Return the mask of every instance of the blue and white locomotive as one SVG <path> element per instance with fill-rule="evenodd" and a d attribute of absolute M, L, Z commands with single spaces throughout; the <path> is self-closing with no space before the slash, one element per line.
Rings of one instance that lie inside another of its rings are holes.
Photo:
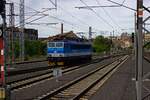
<path fill-rule="evenodd" d="M 68 64 L 72 62 L 74 62 L 82 60 L 90 60 L 92 55 L 92 48 L 91 43 L 87 41 L 83 41 L 69 40 L 55 40 L 53 41 L 49 41 L 47 44 L 47 53 L 49 64 L 49 65 L 56 66 L 62 66 Z"/>

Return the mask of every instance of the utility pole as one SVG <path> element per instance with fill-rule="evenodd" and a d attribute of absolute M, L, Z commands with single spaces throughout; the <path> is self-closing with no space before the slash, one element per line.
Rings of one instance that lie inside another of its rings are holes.
<path fill-rule="evenodd" d="M 89 39 L 91 42 L 92 38 L 92 27 L 89 27 Z"/>
<path fill-rule="evenodd" d="M 137 50 L 138 51 L 137 54 L 138 52 L 137 58 L 137 62 L 138 60 L 137 65 L 138 70 L 137 68 L 138 71 L 137 76 L 136 88 L 137 86 L 137 100 L 142 100 L 142 79 L 143 65 L 143 30 L 142 32 L 143 28 L 143 0 L 137 0 L 137 47 L 138 45 Z"/>
<path fill-rule="evenodd" d="M 24 27 L 25 23 L 24 12 L 24 0 L 20 0 L 20 17 L 19 15 L 20 19 L 20 29 L 21 33 L 20 34 L 20 41 L 19 39 L 20 47 L 20 57 L 23 62 L 24 60 Z"/>
<path fill-rule="evenodd" d="M 110 32 L 110 36 L 111 44 L 110 51 L 110 55 L 112 55 L 112 51 L 113 43 L 112 36 L 112 32 Z"/>
<path fill-rule="evenodd" d="M 12 45 L 11 43 L 12 47 L 12 61 L 13 63 L 15 58 L 14 49 L 14 37 L 13 33 L 14 35 L 15 22 L 15 18 L 14 7 L 14 3 L 11 3 L 11 10 L 10 8 L 11 12 L 11 19 L 10 17 L 11 21 L 11 24 L 12 28 L 11 33 L 12 31 L 11 37 L 12 35 L 11 41 L 12 39 Z"/>
<path fill-rule="evenodd" d="M 10 36 L 10 38 L 9 41 L 10 39 L 9 43 L 10 45 L 9 46 L 11 54 L 10 57 L 10 62 L 11 64 L 14 60 L 14 41 L 13 36 L 14 38 L 13 33 L 15 31 L 13 31 L 15 27 L 15 19 L 14 15 L 15 17 L 14 10 L 14 3 L 9 3 L 10 7 L 9 18 L 9 23 L 10 31 L 9 29 Z"/>
<path fill-rule="evenodd" d="M 61 34 L 63 34 L 63 23 L 61 23 Z"/>
<path fill-rule="evenodd" d="M 112 44 L 112 55 L 114 53 L 114 49 L 115 45 Z M 112 32 L 112 42 L 114 39 L 114 29 Z"/>
<path fill-rule="evenodd" d="M 134 19 L 135 23 L 135 27 L 134 25 L 135 29 L 134 40 L 134 47 L 135 61 L 135 68 L 136 72 L 135 76 L 136 82 L 138 80 L 138 76 L 137 78 L 138 74 L 138 69 L 137 65 L 139 64 L 137 64 L 138 62 L 137 58 L 138 60 L 137 56 L 138 58 L 138 54 L 137 41 L 137 14 L 135 12 L 134 15 L 135 19 L 134 17 L 135 21 Z"/>

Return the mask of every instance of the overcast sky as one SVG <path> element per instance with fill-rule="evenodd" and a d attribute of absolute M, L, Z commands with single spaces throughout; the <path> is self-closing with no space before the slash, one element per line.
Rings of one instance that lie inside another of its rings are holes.
<path fill-rule="evenodd" d="M 38 29 L 40 38 L 41 37 L 45 37 L 56 34 L 60 33 L 60 23 L 64 23 L 64 31 L 68 31 L 72 30 L 76 32 L 88 32 L 88 26 L 92 26 L 94 34 L 95 35 L 93 36 L 102 34 L 105 35 L 109 35 L 114 29 L 116 35 L 126 31 L 128 32 L 132 32 L 134 27 L 134 11 L 127 9 L 123 7 L 107 8 L 101 8 L 103 7 L 97 8 L 93 8 L 93 11 L 88 9 L 80 9 L 80 10 L 74 7 L 87 6 L 99 6 L 110 5 L 114 5 L 114 4 L 106 0 L 57 0 L 57 10 L 50 10 L 43 13 L 50 15 L 45 17 L 37 21 L 33 22 L 34 23 L 59 23 L 56 25 L 24 25 L 28 28 L 33 28 Z M 27 18 L 31 15 L 35 14 L 35 11 L 41 11 L 46 10 L 43 8 L 54 8 L 54 5 L 48 0 L 25 0 L 25 18 Z M 136 0 L 114 0 L 112 0 L 121 4 L 124 1 L 124 5 L 128 6 L 134 9 L 136 9 Z M 18 14 L 19 12 L 19 0 L 7 0 L 7 2 L 14 2 L 15 4 L 15 13 Z M 29 22 L 35 19 L 40 17 L 41 16 L 36 16 L 26 20 L 25 21 L 25 22 Z M 150 0 L 144 0 L 144 5 L 146 6 L 150 6 Z M 16 16 L 16 26 L 18 23 L 18 19 Z M 108 31 L 107 33 L 103 33 L 102 31 Z M 149 13 L 145 13 L 145 18 L 148 14 Z M 54 1 L 56 0 L 51 0 Z"/>

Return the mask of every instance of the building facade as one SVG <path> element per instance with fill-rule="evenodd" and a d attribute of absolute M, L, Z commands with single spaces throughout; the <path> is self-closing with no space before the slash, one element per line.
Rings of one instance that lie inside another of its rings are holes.
<path fill-rule="evenodd" d="M 6 34 L 6 40 L 10 41 L 8 40 L 12 39 L 12 34 L 13 36 L 13 40 L 15 41 L 19 40 L 19 39 L 21 35 L 20 29 L 15 27 L 16 28 L 11 29 L 13 28 L 8 28 Z M 30 29 L 26 28 L 24 30 L 24 39 L 27 40 L 38 40 L 38 30 L 34 29 Z"/>

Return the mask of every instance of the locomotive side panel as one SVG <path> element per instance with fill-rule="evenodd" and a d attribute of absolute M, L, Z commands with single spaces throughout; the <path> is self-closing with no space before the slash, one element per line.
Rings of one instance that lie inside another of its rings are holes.
<path fill-rule="evenodd" d="M 74 63 L 82 60 L 89 60 L 91 59 L 92 51 L 91 44 L 87 43 L 77 42 L 72 41 L 70 42 L 71 41 L 67 42 L 62 42 L 56 41 L 58 42 L 49 42 L 48 45 L 48 57 L 49 65 L 56 66 L 62 66 L 62 65 Z"/>

